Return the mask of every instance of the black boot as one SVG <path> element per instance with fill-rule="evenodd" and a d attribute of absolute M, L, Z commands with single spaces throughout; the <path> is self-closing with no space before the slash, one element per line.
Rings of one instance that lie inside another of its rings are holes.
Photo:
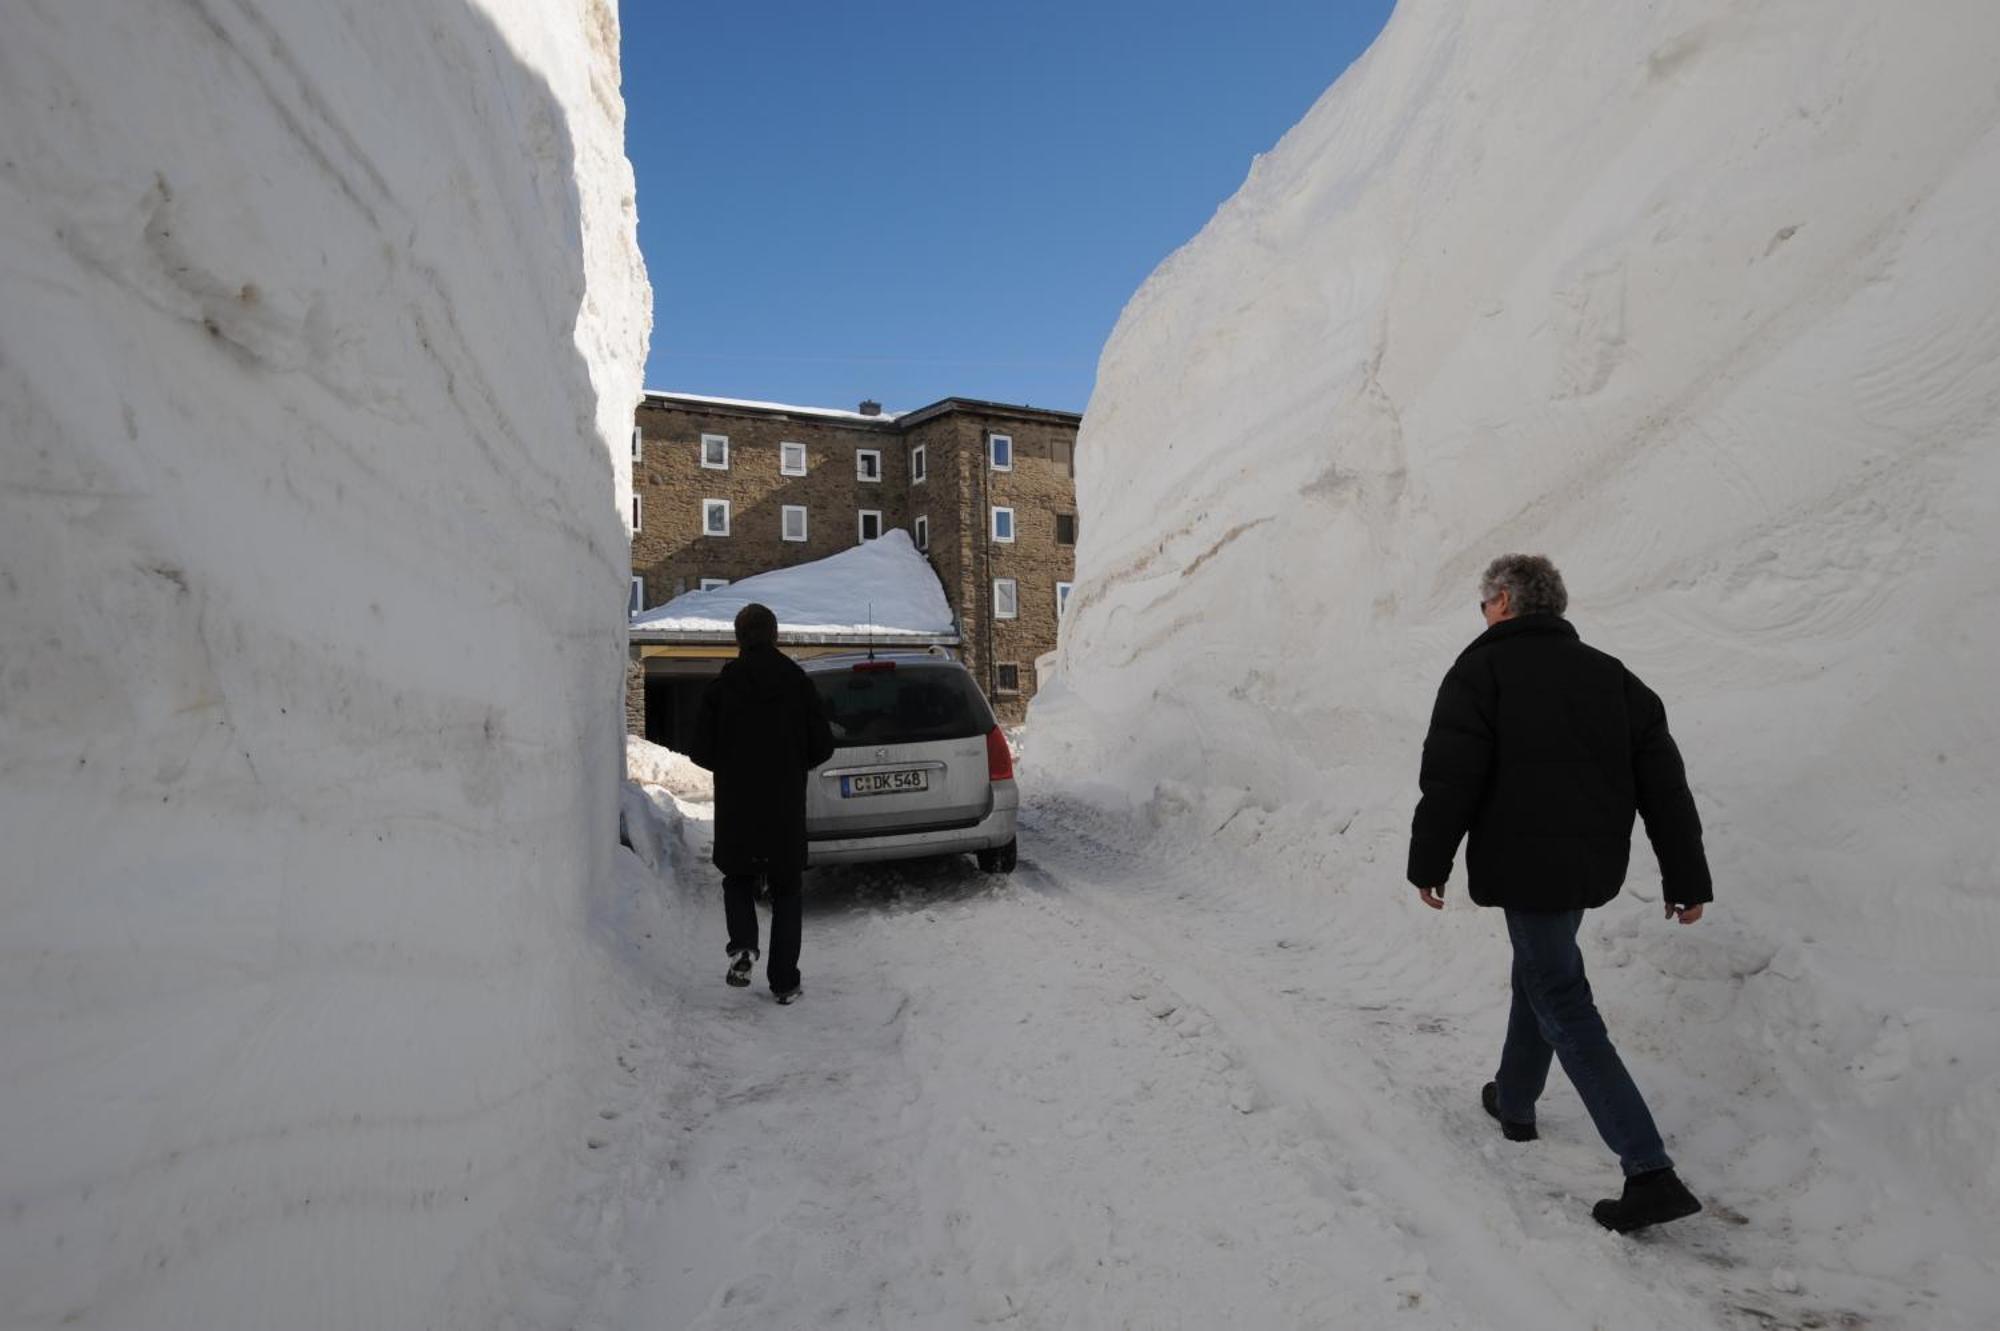
<path fill-rule="evenodd" d="M 1622 1197 L 1598 1201 L 1591 1212 L 1598 1223 L 1621 1234 L 1693 1215 L 1702 1209 L 1701 1204 L 1679 1179 L 1672 1167 L 1633 1175 L 1626 1179 Z"/>
<path fill-rule="evenodd" d="M 1523 1142 L 1538 1140 L 1538 1130 L 1533 1122 L 1521 1123 L 1503 1119 L 1499 1111 L 1497 1096 L 1497 1082 L 1488 1082 L 1483 1087 L 1481 1093 L 1482 1104 L 1488 1114 L 1501 1124 L 1504 1136 L 1510 1141 Z"/>

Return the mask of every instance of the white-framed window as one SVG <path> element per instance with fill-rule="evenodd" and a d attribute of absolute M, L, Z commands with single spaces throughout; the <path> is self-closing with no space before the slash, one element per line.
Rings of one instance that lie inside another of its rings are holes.
<path fill-rule="evenodd" d="M 861 449 L 856 452 L 856 470 L 857 480 L 864 482 L 879 482 L 882 478 L 881 451 L 873 449 Z"/>
<path fill-rule="evenodd" d="M 992 469 L 996 471 L 1011 471 L 1013 467 L 1013 442 L 1011 436 L 997 433 L 989 435 L 989 459 Z"/>
<path fill-rule="evenodd" d="M 780 444 L 781 459 L 780 474 L 790 476 L 805 476 L 807 472 L 807 449 L 804 443 L 787 441 Z"/>
<path fill-rule="evenodd" d="M 635 616 L 640 613 L 646 608 L 645 599 L 645 580 L 643 576 L 633 575 L 631 579 L 631 584 L 628 602 L 628 617 Z"/>
<path fill-rule="evenodd" d="M 912 529 L 916 548 L 921 552 L 927 552 L 929 543 L 929 524 L 927 515 L 920 515 L 914 519 Z"/>
<path fill-rule="evenodd" d="M 997 543 L 1012 543 L 1015 539 L 1014 511 L 1011 507 L 993 506 L 991 528 L 993 541 Z"/>
<path fill-rule="evenodd" d="M 632 460 L 636 462 L 643 461 L 643 448 L 644 442 L 643 427 L 635 424 L 632 433 Z"/>
<path fill-rule="evenodd" d="M 703 535 L 713 537 L 725 537 L 730 535 L 730 501 L 721 499 L 703 499 Z"/>
<path fill-rule="evenodd" d="M 858 510 L 858 528 L 859 540 L 863 542 L 878 539 L 882 533 L 882 512 L 878 510 Z"/>
<path fill-rule="evenodd" d="M 912 447 L 909 454 L 910 480 L 912 484 L 924 482 L 927 477 L 927 445 L 917 444 Z"/>
<path fill-rule="evenodd" d="M 1059 620 L 1066 611 L 1066 605 L 1073 587 L 1073 582 L 1057 581 L 1055 585 L 1055 593 L 1058 616 Z"/>
<path fill-rule="evenodd" d="M 808 538 L 807 507 L 802 505 L 782 505 L 781 510 L 781 537 L 785 542 L 805 542 Z"/>
<path fill-rule="evenodd" d="M 631 529 L 635 534 L 643 529 L 642 519 L 643 515 L 643 497 L 635 492 L 631 498 Z"/>
<path fill-rule="evenodd" d="M 1004 694 L 1012 694 L 1020 692 L 1019 669 L 1018 663 L 995 663 L 996 676 L 995 685 L 996 692 Z"/>
<path fill-rule="evenodd" d="M 701 437 L 700 456 L 700 464 L 702 468 L 726 470 L 729 468 L 729 438 L 725 435 L 704 433 Z"/>
<path fill-rule="evenodd" d="M 1010 578 L 994 580 L 994 618 L 999 619 L 1013 619 L 1018 617 L 1018 596 L 1016 580 Z"/>
<path fill-rule="evenodd" d="M 703 577 L 699 579 L 699 591 L 715 590 L 730 585 L 730 579 Z"/>

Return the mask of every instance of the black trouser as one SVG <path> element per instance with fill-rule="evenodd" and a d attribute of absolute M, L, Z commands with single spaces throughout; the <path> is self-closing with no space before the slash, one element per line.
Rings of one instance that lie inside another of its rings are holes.
<path fill-rule="evenodd" d="M 770 946 L 767 956 L 767 978 L 773 993 L 785 993 L 800 986 L 798 963 L 801 945 L 801 869 L 773 869 L 763 874 L 725 874 L 723 881 L 730 954 L 758 949 L 759 927 L 754 898 L 760 882 L 768 882 L 772 914 Z"/>

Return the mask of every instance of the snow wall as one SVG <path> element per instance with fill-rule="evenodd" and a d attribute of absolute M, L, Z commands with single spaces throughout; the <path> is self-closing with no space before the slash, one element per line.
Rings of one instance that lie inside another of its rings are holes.
<path fill-rule="evenodd" d="M 1720 904 L 1703 926 L 1670 930 L 1629 898 L 1592 918 L 1617 972 L 1603 982 L 1629 1050 L 1674 1065 L 1658 1094 L 1694 1178 L 1750 1180 L 1799 1199 L 1798 1224 L 1837 1230 L 1858 1270 L 1926 1262 L 1969 1303 L 2000 1288 L 1982 1241 L 2000 1219 L 2000 1003 L 1993 958 L 2000 953 L 2000 701 L 2000 87 L 1991 74 L 2000 8 L 1975 0 L 1886 8 L 1855 3 L 1464 4 L 1403 0 L 1382 36 L 1131 301 L 1106 348 L 1077 449 L 1083 533 L 1057 674 L 1032 708 L 1032 774 L 1186 835 L 1237 844 L 1271 871 L 1243 888 L 1404 951 L 1411 984 L 1490 988 L 1496 1013 L 1506 985 L 1496 920 L 1422 912 L 1402 880 L 1421 739 L 1439 677 L 1478 631 L 1476 576 L 1499 552 L 1546 552 L 1563 568 L 1584 639 L 1621 657 L 1666 699 L 1709 835 Z M 1657 900 L 1658 876 L 1641 837 L 1631 895 Z M 1761 1102 L 1759 1125 L 1719 1121 L 1736 1093 Z"/>
<path fill-rule="evenodd" d="M 650 314 L 624 139 L 612 0 L 196 0 L 176 5 L 9 3 L 0 9 L 0 923 L 0 1284 L 8 1327 L 502 1327 L 523 1313 L 508 1242 L 582 1140 L 577 1064 L 592 1000 L 583 924 L 589 892 L 610 878 L 620 795 L 628 441 Z"/>

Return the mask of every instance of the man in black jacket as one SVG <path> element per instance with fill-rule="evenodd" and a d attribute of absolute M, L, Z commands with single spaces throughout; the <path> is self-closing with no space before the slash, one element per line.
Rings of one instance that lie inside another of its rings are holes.
<path fill-rule="evenodd" d="M 777 1002 L 788 1005 L 800 993 L 801 879 L 806 860 L 805 809 L 807 773 L 830 757 L 835 747 L 819 696 L 803 669 L 777 649 L 777 619 L 767 607 L 753 603 L 740 610 L 733 625 L 740 653 L 705 691 L 688 757 L 715 774 L 715 832 L 713 862 L 723 873 L 730 965 L 725 978 L 731 986 L 748 986 L 760 936 L 754 898 L 760 881 L 768 883 L 772 918 L 767 978 Z"/>
<path fill-rule="evenodd" d="M 1612 900 L 1625 880 L 1635 811 L 1642 816 L 1661 868 L 1667 917 L 1694 924 L 1713 895 L 1698 817 L 1660 699 L 1615 659 L 1583 644 L 1563 616 L 1568 597 L 1558 570 L 1543 556 L 1507 555 L 1493 561 L 1482 578 L 1480 607 L 1489 628 L 1459 655 L 1440 687 L 1424 749 L 1407 875 L 1426 905 L 1439 909 L 1459 840 L 1466 837 L 1469 893 L 1476 904 L 1503 908 L 1513 948 L 1512 1005 L 1498 1073 L 1482 1090 L 1482 1103 L 1512 1141 L 1535 1139 L 1534 1110 L 1553 1058 L 1559 1058 L 1605 1142 L 1619 1155 L 1626 1178 L 1623 1196 L 1598 1202 L 1592 1213 L 1605 1227 L 1625 1232 L 1692 1214 L 1701 1206 L 1675 1174 L 1649 1110 L 1612 1044 L 1593 1000 L 1576 940 L 1584 911 Z"/>

